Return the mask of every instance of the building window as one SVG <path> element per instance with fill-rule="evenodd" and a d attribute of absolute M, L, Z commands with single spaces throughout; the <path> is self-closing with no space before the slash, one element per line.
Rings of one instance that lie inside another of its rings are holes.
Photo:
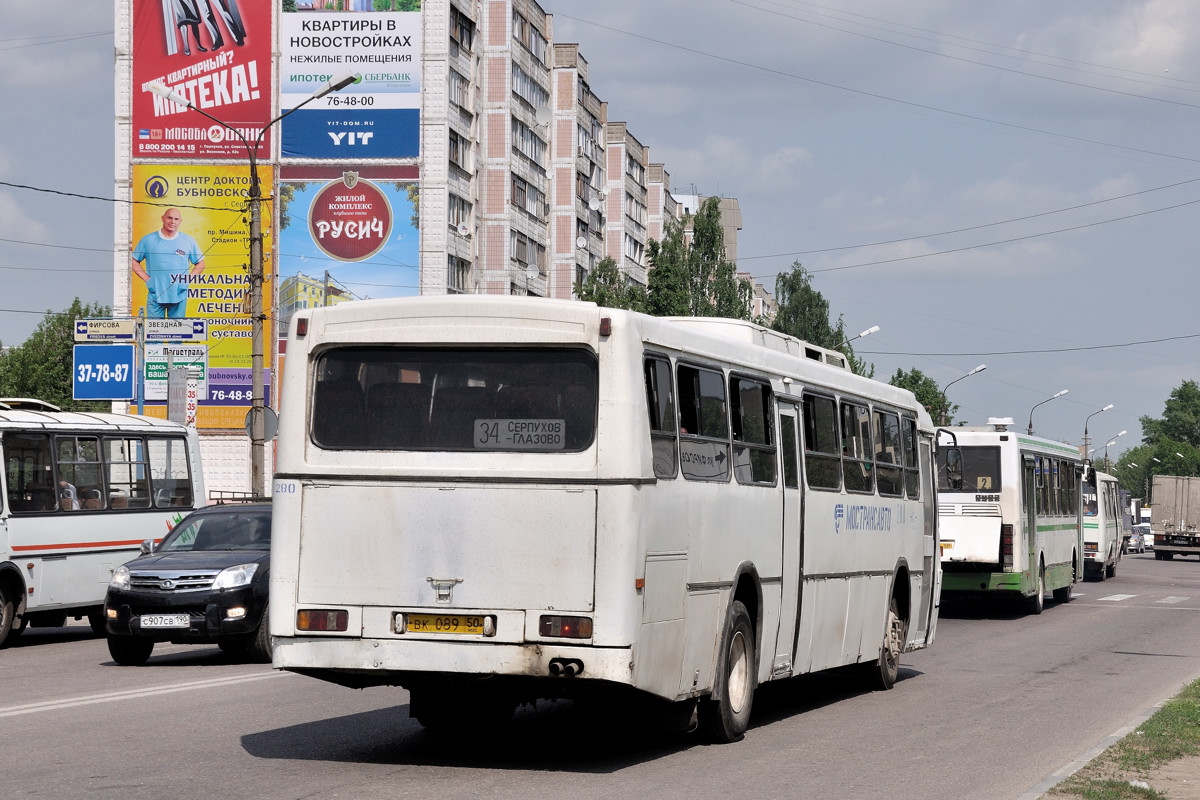
<path fill-rule="evenodd" d="M 546 142 L 531 129 L 515 117 L 512 120 L 512 129 L 513 149 L 525 156 L 535 164 L 541 167 L 544 163 L 546 152 Z"/>
<path fill-rule="evenodd" d="M 467 289 L 470 271 L 470 262 L 452 255 L 448 257 L 447 272 L 447 287 L 448 293 L 466 293 Z"/>
<path fill-rule="evenodd" d="M 451 192 L 449 195 L 448 210 L 448 223 L 455 228 L 461 224 L 471 225 L 471 218 L 472 204 L 468 201 Z"/>
<path fill-rule="evenodd" d="M 450 39 L 464 50 L 469 52 L 473 51 L 473 42 L 475 34 L 475 24 L 472 20 L 461 13 L 458 8 L 452 6 L 450 18 Z"/>

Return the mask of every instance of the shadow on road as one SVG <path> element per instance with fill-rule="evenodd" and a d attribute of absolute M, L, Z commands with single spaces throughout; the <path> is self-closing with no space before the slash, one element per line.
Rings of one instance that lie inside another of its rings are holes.
<path fill-rule="evenodd" d="M 407 704 L 260 732 L 241 737 L 245 752 L 257 758 L 395 765 L 434 765 L 450 767 L 550 771 L 606 774 L 710 743 L 700 732 L 679 733 L 663 731 L 641 707 L 622 701 L 540 701 L 533 707 L 519 707 L 510 726 L 496 733 L 457 737 L 432 735 L 409 717 Z M 751 729 L 783 720 L 869 691 L 860 671 L 846 668 L 764 685 L 756 693 Z M 921 674 L 902 666 L 899 681 Z"/>

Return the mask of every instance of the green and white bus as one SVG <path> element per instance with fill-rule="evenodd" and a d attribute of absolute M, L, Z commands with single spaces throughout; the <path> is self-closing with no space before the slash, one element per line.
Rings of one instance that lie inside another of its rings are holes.
<path fill-rule="evenodd" d="M 971 594 L 1024 597 L 1032 614 L 1042 613 L 1045 593 L 1051 591 L 1056 601 L 1067 602 L 1084 571 L 1080 484 L 1084 465 L 1076 447 L 1011 430 L 1012 418 L 991 418 L 987 427 L 939 429 L 938 470 L 938 511 L 942 550 L 943 592 L 947 596 Z"/>

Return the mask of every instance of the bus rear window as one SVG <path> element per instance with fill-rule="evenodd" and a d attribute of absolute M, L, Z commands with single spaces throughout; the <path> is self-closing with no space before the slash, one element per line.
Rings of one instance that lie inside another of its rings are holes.
<path fill-rule="evenodd" d="M 591 352 L 576 349 L 422 348 L 343 348 L 324 352 L 317 360 L 310 421 L 311 440 L 325 449 L 454 451 L 579 452 L 594 441 L 597 409 L 597 363 Z"/>
<path fill-rule="evenodd" d="M 939 491 L 999 493 L 1002 488 L 1000 476 L 1000 448 L 991 446 L 964 446 L 959 448 L 940 449 L 937 456 L 938 466 L 938 487 Z M 952 453 L 959 463 L 947 463 L 947 453 Z"/>

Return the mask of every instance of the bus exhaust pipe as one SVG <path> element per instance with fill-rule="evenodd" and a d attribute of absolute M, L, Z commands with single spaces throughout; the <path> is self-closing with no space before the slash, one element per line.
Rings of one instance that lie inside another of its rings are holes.
<path fill-rule="evenodd" d="M 584 663 L 577 659 L 555 658 L 550 660 L 548 667 L 549 674 L 554 677 L 559 677 L 572 678 L 582 673 L 584 669 Z"/>

